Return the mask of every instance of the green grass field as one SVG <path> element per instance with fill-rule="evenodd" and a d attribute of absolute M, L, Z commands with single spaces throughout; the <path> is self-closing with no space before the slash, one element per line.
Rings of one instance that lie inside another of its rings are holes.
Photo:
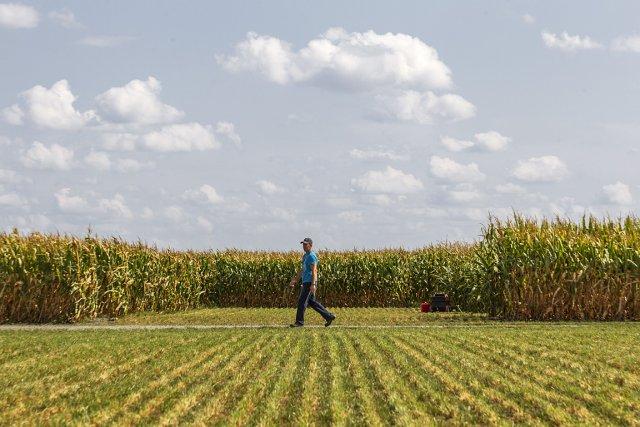
<path fill-rule="evenodd" d="M 638 425 L 640 418 L 640 323 L 503 323 L 484 320 L 483 315 L 424 315 L 410 309 L 341 309 L 334 328 L 277 328 L 124 330 L 0 330 L 0 424 L 56 424 L 258 424 L 262 425 L 337 424 L 492 424 L 496 423 Z M 294 309 L 212 309 L 176 314 L 157 315 L 145 314 L 119 319 L 109 324 L 285 324 L 292 320 Z M 379 325 L 427 326 L 418 328 L 346 328 L 368 323 Z M 307 312 L 308 324 L 320 324 L 317 313 Z"/>

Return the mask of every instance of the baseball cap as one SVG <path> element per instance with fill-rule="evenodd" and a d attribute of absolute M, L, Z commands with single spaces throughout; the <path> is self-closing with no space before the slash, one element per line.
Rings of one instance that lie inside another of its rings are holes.
<path fill-rule="evenodd" d="M 313 244 L 313 242 L 311 238 L 307 237 L 306 237 L 299 243 L 306 243 Z"/>

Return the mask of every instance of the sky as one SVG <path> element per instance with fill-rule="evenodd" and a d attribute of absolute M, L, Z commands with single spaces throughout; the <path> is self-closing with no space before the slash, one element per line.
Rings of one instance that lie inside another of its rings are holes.
<path fill-rule="evenodd" d="M 172 249 L 299 250 L 302 237 L 312 237 L 316 249 L 416 248 L 443 242 L 479 240 L 490 216 L 506 219 L 516 212 L 531 218 L 617 217 L 640 212 L 640 3 L 634 1 L 492 2 L 359 1 L 341 2 L 268 1 L 253 2 L 101 1 L 0 2 L 0 227 L 5 231 L 111 236 Z"/>

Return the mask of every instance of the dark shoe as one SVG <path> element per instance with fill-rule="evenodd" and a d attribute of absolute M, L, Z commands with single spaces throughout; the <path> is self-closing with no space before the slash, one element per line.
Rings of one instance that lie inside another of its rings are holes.
<path fill-rule="evenodd" d="M 331 315 L 333 316 L 331 317 L 327 320 L 326 319 L 325 326 L 326 327 L 330 326 L 333 321 L 333 319 L 334 321 L 336 317 L 335 315 Z"/>
<path fill-rule="evenodd" d="M 289 325 L 292 328 L 299 327 L 303 327 L 304 325 L 300 323 L 296 322 Z"/>

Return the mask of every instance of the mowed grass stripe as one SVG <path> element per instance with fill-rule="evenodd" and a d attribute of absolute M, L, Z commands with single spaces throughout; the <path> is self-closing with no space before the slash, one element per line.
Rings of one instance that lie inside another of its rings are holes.
<path fill-rule="evenodd" d="M 357 424 L 361 424 L 365 422 L 365 415 L 363 406 L 361 401 L 357 395 L 357 391 L 353 376 L 349 373 L 349 362 L 346 354 L 338 336 L 346 333 L 342 331 L 331 333 L 327 337 L 328 345 L 328 354 L 332 365 L 331 370 L 330 393 L 331 397 L 330 404 L 332 419 L 333 423 L 340 426 L 346 425 L 348 422 Z"/>
<path fill-rule="evenodd" d="M 465 338 L 451 336 L 451 345 L 450 349 L 453 363 L 462 367 L 466 367 L 466 371 L 469 376 L 474 376 L 482 385 L 483 395 L 489 390 L 499 391 L 505 399 L 520 403 L 521 408 L 535 418 L 547 423 L 556 424 L 563 424 L 568 422 L 568 414 L 560 407 L 556 406 L 558 402 L 565 402 L 565 396 L 551 389 L 546 389 L 534 380 L 528 378 L 529 373 L 525 367 L 516 366 L 512 358 L 506 358 L 502 356 L 487 359 L 486 355 L 480 349 L 466 346 Z M 495 353 L 501 347 L 499 341 L 494 340 L 492 349 Z M 485 337 L 483 339 L 494 339 L 494 337 Z M 498 403 L 502 403 L 502 399 Z"/>
<path fill-rule="evenodd" d="M 62 378 L 57 382 L 34 382 L 34 387 L 29 390 L 29 394 L 35 397 L 21 400 L 19 404 L 7 412 L 7 416 L 16 417 L 26 416 L 25 411 L 30 409 L 29 415 L 39 418 L 46 419 L 51 415 L 74 406 L 70 404 L 70 399 L 82 399 L 86 396 L 82 391 L 91 391 L 99 384 L 108 383 L 109 379 L 131 372 L 136 367 L 151 359 L 162 351 L 157 349 L 154 353 L 143 354 L 123 364 L 112 364 L 113 360 L 96 358 L 81 359 L 81 365 L 75 365 L 76 369 L 68 369 L 69 375 Z M 30 408 L 24 404 L 24 402 L 29 402 Z"/>
<path fill-rule="evenodd" d="M 368 381 L 362 365 L 360 356 L 357 354 L 352 341 L 357 334 L 345 332 L 339 336 L 340 340 L 341 348 L 347 355 L 348 370 L 349 374 L 353 377 L 358 397 L 357 398 L 362 402 L 363 412 L 367 424 L 372 425 L 388 425 L 385 421 L 385 411 L 381 410 Z"/>
<path fill-rule="evenodd" d="M 370 386 L 374 388 L 379 402 L 384 402 L 380 405 L 386 412 L 388 421 L 404 425 L 410 423 L 415 418 L 416 414 L 412 414 L 410 407 L 415 407 L 415 397 L 410 393 L 404 393 L 408 389 L 404 389 L 398 383 L 393 366 L 384 361 L 384 357 L 380 357 L 380 353 L 374 349 L 377 345 L 370 336 L 371 332 L 360 334 L 360 340 L 354 340 L 355 348 L 360 358 L 366 362 L 366 371 Z"/>
<path fill-rule="evenodd" d="M 294 372 L 290 385 L 286 391 L 286 399 L 282 402 L 283 404 L 280 409 L 281 413 L 275 423 L 285 423 L 291 424 L 296 423 L 302 410 L 300 400 L 303 391 L 307 380 L 307 374 L 309 363 L 311 359 L 311 349 L 308 342 L 308 332 L 300 328 L 290 331 L 290 333 L 296 334 L 297 346 L 302 347 L 302 354 L 296 365 L 292 365 L 290 369 Z"/>
<path fill-rule="evenodd" d="M 319 394 L 322 390 L 322 386 L 319 382 L 319 358 L 323 357 L 318 350 L 319 344 L 319 331 L 313 331 L 299 336 L 299 339 L 304 339 L 309 357 L 309 361 L 306 371 L 302 377 L 302 388 L 298 403 L 300 411 L 295 424 L 300 425 L 309 425 L 313 424 L 319 405 Z"/>
<path fill-rule="evenodd" d="M 380 382 L 387 390 L 387 394 L 395 407 L 398 414 L 396 421 L 400 424 L 409 424 L 413 421 L 430 417 L 435 422 L 436 416 L 425 404 L 423 391 L 416 387 L 417 381 L 408 380 L 406 374 L 411 373 L 416 368 L 406 364 L 400 365 L 394 355 L 390 354 L 384 340 L 379 334 L 363 333 L 364 341 L 362 347 L 364 351 L 363 356 L 372 361 L 376 374 L 380 378 Z"/>
<path fill-rule="evenodd" d="M 188 417 L 184 417 L 178 421 L 180 424 L 191 423 L 192 421 L 196 424 L 200 425 L 204 424 L 208 425 L 220 423 L 229 415 L 229 409 L 233 408 L 232 402 L 240 396 L 244 395 L 250 386 L 251 381 L 255 379 L 256 375 L 262 375 L 268 363 L 272 361 L 275 357 L 278 340 L 271 336 L 271 339 L 264 341 L 252 351 L 251 357 L 240 366 L 234 367 L 228 366 L 225 370 L 228 381 L 216 392 L 210 389 L 205 386 L 205 393 L 200 396 L 204 404 L 201 410 L 191 412 Z M 197 416 L 192 418 L 192 414 Z"/>
<path fill-rule="evenodd" d="M 289 334 L 283 335 L 279 334 L 272 339 L 278 341 L 275 349 L 276 355 L 261 375 L 254 378 L 254 382 L 232 408 L 229 408 L 229 415 L 226 420 L 230 425 L 248 425 L 252 420 L 257 409 L 265 405 L 265 401 L 277 383 L 277 378 L 282 375 L 288 364 L 290 356 L 289 350 L 294 339 L 293 335 Z"/>
<path fill-rule="evenodd" d="M 202 398 L 210 385 L 210 381 L 216 381 L 215 388 L 219 387 L 226 382 L 219 378 L 229 370 L 237 369 L 244 364 L 254 350 L 269 337 L 252 331 L 228 346 L 223 346 L 222 351 L 216 354 L 208 360 L 193 368 L 187 376 L 180 377 L 168 385 L 159 390 L 153 398 L 146 401 L 141 405 L 139 410 L 130 417 L 126 422 L 138 423 L 143 422 L 157 422 L 156 419 L 177 419 L 190 411 L 196 411 L 204 402 Z"/>
<path fill-rule="evenodd" d="M 319 338 L 319 344 L 314 350 L 315 357 L 318 362 L 318 367 L 320 375 L 315 385 L 312 389 L 319 400 L 314 418 L 317 424 L 324 425 L 331 425 L 333 420 L 332 408 L 331 401 L 333 397 L 331 393 L 333 380 L 333 373 L 332 368 L 336 361 L 331 359 L 329 348 L 329 339 L 335 332 L 331 330 L 318 331 Z"/>
<path fill-rule="evenodd" d="M 125 386 L 129 392 L 123 400 L 115 402 L 115 408 L 105 407 L 100 413 L 96 414 L 95 422 L 99 424 L 108 423 L 118 423 L 132 413 L 140 411 L 142 406 L 154 399 L 163 399 L 165 390 L 172 390 L 175 384 L 184 378 L 190 376 L 194 369 L 200 366 L 214 355 L 222 359 L 225 350 L 231 353 L 235 348 L 234 343 L 248 338 L 241 336 L 230 337 L 226 334 L 216 334 L 212 336 L 204 335 L 194 337 L 198 341 L 189 347 L 184 343 L 179 346 L 175 345 L 165 351 L 166 356 L 159 361 L 154 370 L 147 372 L 133 384 Z"/>
<path fill-rule="evenodd" d="M 505 367 L 505 359 L 518 363 L 520 376 L 530 378 L 529 382 L 540 388 L 548 401 L 552 403 L 561 402 L 567 409 L 567 414 L 573 414 L 582 422 L 606 422 L 606 420 L 616 419 L 621 422 L 629 422 L 629 413 L 621 409 L 620 402 L 628 401 L 630 387 L 620 387 L 607 377 L 597 379 L 600 369 L 592 365 L 584 363 L 585 359 L 580 360 L 576 355 L 557 356 L 550 347 L 544 354 L 537 354 L 535 350 L 541 350 L 534 337 L 523 342 L 514 342 L 503 336 L 498 338 L 500 342 L 500 350 L 498 356 L 495 349 L 476 337 L 469 336 L 459 344 L 477 354 L 481 354 L 492 364 Z"/>
<path fill-rule="evenodd" d="M 252 420 L 251 424 L 264 425 L 276 425 L 283 424 L 279 421 L 281 409 L 288 405 L 291 400 L 295 401 L 295 397 L 291 393 L 291 386 L 294 381 L 295 371 L 293 367 L 300 365 L 306 349 L 303 342 L 300 338 L 299 331 L 291 331 L 287 333 L 293 337 L 292 344 L 290 348 L 291 356 L 283 368 L 284 370 L 278 378 L 270 392 L 265 398 L 261 405 L 257 407 Z"/>
<path fill-rule="evenodd" d="M 453 399 L 459 399 L 465 411 L 461 413 L 461 417 L 483 424 L 494 424 L 503 416 L 492 403 L 487 401 L 482 395 L 482 388 L 477 380 L 467 377 L 467 374 L 449 360 L 447 337 L 446 335 L 422 334 L 414 332 L 390 334 L 394 343 L 401 350 L 409 353 L 431 372 L 437 378 L 441 381 Z M 423 335 L 429 340 L 427 344 L 417 345 L 416 341 Z"/>

